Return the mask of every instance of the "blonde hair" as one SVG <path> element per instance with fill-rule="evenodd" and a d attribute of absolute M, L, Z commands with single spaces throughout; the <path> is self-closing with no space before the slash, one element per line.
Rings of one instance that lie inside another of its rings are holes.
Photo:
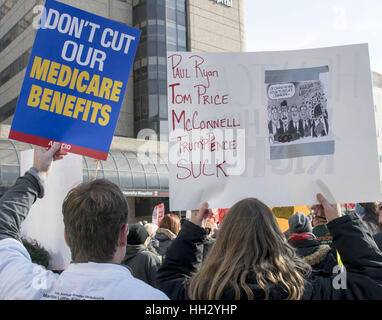
<path fill-rule="evenodd" d="M 144 227 L 148 233 L 151 238 L 153 238 L 155 235 L 158 228 L 158 226 L 156 224 L 152 223 L 146 223 L 144 226 Z"/>
<path fill-rule="evenodd" d="M 304 284 L 311 271 L 311 267 L 296 255 L 295 251 L 287 242 L 277 223 L 273 214 L 267 206 L 255 198 L 247 198 L 236 203 L 225 216 L 222 223 L 213 246 L 210 250 L 200 270 L 189 282 L 188 294 L 191 299 L 208 300 L 220 300 L 226 290 L 233 289 L 236 299 L 241 299 L 242 288 L 245 292 L 248 299 L 254 299 L 254 294 L 246 282 L 248 276 L 252 275 L 257 284 L 265 292 L 265 299 L 269 299 L 269 286 L 274 285 L 283 289 L 288 294 L 287 299 L 300 299 L 304 292 Z"/>

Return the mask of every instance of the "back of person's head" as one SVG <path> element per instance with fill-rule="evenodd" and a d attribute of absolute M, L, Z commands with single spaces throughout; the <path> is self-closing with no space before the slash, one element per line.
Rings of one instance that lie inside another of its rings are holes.
<path fill-rule="evenodd" d="M 355 210 L 356 213 L 359 214 L 363 214 L 365 210 L 365 209 L 360 203 L 356 203 Z"/>
<path fill-rule="evenodd" d="M 38 241 L 31 239 L 21 238 L 22 242 L 29 254 L 33 263 L 43 266 L 47 269 L 48 269 L 50 259 L 50 255 L 49 253 Z"/>
<path fill-rule="evenodd" d="M 204 229 L 205 228 L 210 230 L 210 231 L 208 235 L 207 234 L 207 238 L 211 238 L 214 233 L 215 233 L 215 229 L 216 229 L 214 224 L 210 221 L 208 219 L 205 223 Z"/>
<path fill-rule="evenodd" d="M 254 294 L 246 282 L 247 276 L 252 276 L 255 282 L 265 292 L 265 299 L 269 299 L 269 286 L 273 284 L 285 290 L 289 299 L 300 299 L 304 291 L 304 281 L 309 275 L 311 271 L 310 266 L 298 257 L 293 247 L 288 244 L 286 239 L 281 231 L 273 214 L 267 206 L 255 198 L 247 198 L 235 204 L 224 217 L 214 244 L 207 256 L 199 272 L 191 279 L 188 293 L 191 299 L 221 299 L 224 292 L 228 289 L 233 290 L 236 299 L 240 299 L 244 289 L 248 299 L 254 299 Z"/>
<path fill-rule="evenodd" d="M 136 224 L 130 225 L 129 226 L 129 232 L 127 236 L 127 244 L 130 245 L 136 245 L 145 244 L 146 241 L 149 236 L 149 235 L 144 226 L 139 223 Z"/>
<path fill-rule="evenodd" d="M 168 229 L 176 235 L 178 235 L 179 232 L 181 227 L 180 220 L 180 219 L 177 215 L 173 214 L 166 214 L 162 219 L 159 224 L 159 227 Z"/>
<path fill-rule="evenodd" d="M 158 225 L 157 225 L 153 223 L 146 223 L 144 226 L 144 227 L 148 233 L 151 238 L 153 238 L 155 235 L 158 228 Z"/>
<path fill-rule="evenodd" d="M 367 203 L 359 203 L 364 209 L 364 211 L 368 213 L 375 214 L 375 215 L 377 214 L 377 210 L 378 202 L 371 202 Z"/>
<path fill-rule="evenodd" d="M 300 212 L 297 212 L 291 216 L 288 220 L 289 226 L 289 230 L 293 233 L 305 233 L 307 232 L 312 233 L 312 225 L 310 220 L 307 216 Z"/>
<path fill-rule="evenodd" d="M 64 220 L 66 238 L 71 251 L 73 261 L 78 262 L 85 262 L 89 261 L 100 262 L 107 262 L 111 260 L 116 250 L 120 233 L 128 219 L 128 204 L 120 188 L 115 184 L 107 180 L 101 179 L 83 183 L 69 191 L 64 201 L 62 209 Z"/>

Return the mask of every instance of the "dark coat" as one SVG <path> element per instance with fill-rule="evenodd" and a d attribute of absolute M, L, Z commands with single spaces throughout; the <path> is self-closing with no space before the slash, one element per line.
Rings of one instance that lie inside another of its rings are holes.
<path fill-rule="evenodd" d="M 334 243 L 340 254 L 347 272 L 346 277 L 346 289 L 336 288 L 335 284 L 339 274 L 328 275 L 319 271 L 313 271 L 311 276 L 307 279 L 303 299 L 314 300 L 365 299 L 382 299 L 382 253 L 377 250 L 377 246 L 370 233 L 364 231 L 361 221 L 357 215 L 353 213 L 336 219 L 328 224 L 329 231 L 333 236 Z M 158 288 L 164 292 L 172 299 L 189 299 L 187 292 L 187 281 L 199 270 L 202 260 L 206 231 L 193 223 L 185 221 L 179 234 L 168 251 L 165 259 L 157 274 L 157 280 Z M 254 275 L 246 281 L 257 299 L 264 299 L 264 293 L 257 284 Z M 286 294 L 281 287 L 270 286 L 270 299 L 285 299 Z M 223 294 L 223 299 L 234 299 L 233 289 L 227 288 Z M 246 293 L 241 296 L 246 298 Z"/>
<path fill-rule="evenodd" d="M 268 124 L 268 129 L 269 133 L 275 135 L 273 136 L 279 135 L 283 133 L 282 127 L 282 123 L 281 120 L 278 120 L 278 127 L 277 129 L 277 125 L 274 133 L 273 126 L 273 121 L 269 121 Z"/>
<path fill-rule="evenodd" d="M 172 242 L 176 237 L 176 236 L 171 230 L 164 228 L 158 228 L 156 232 L 156 234 L 154 238 L 154 239 L 158 240 L 153 243 L 154 250 L 155 249 L 158 253 L 160 255 L 164 257 L 166 253 Z"/>
<path fill-rule="evenodd" d="M 122 264 L 128 266 L 131 271 L 133 276 L 141 280 L 154 287 L 156 287 L 156 275 L 157 271 L 160 266 L 161 262 L 160 258 L 153 253 L 149 251 L 147 247 L 141 243 L 137 245 L 127 245 L 125 258 Z"/>
<path fill-rule="evenodd" d="M 365 210 L 361 215 L 362 220 L 371 233 L 374 234 L 378 233 L 380 230 L 378 219 L 378 215 L 366 209 Z"/>
<path fill-rule="evenodd" d="M 312 136 L 314 137 L 325 136 L 329 134 L 329 126 L 328 122 L 326 118 L 324 118 L 323 121 L 316 125 L 315 121 L 313 119 L 312 124 L 313 129 L 312 132 Z"/>
<path fill-rule="evenodd" d="M 306 122 L 306 126 L 304 129 L 304 120 L 300 119 L 299 129 L 300 137 L 300 138 L 304 137 L 308 137 L 312 135 L 311 128 L 312 128 L 312 124 L 310 119 L 307 119 Z"/>
<path fill-rule="evenodd" d="M 321 245 L 319 241 L 311 238 L 302 240 L 290 241 L 289 242 L 296 250 L 298 255 L 315 270 L 323 272 L 327 274 L 332 275 L 333 269 L 337 264 L 336 254 L 329 245 Z"/>

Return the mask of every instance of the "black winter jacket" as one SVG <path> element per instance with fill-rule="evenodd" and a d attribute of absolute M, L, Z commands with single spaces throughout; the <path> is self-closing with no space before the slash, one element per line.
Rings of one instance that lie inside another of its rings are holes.
<path fill-rule="evenodd" d="M 330 232 L 333 237 L 333 241 L 341 257 L 346 270 L 346 282 L 337 281 L 340 275 L 336 274 L 329 275 L 318 271 L 313 271 L 305 286 L 305 291 L 302 299 L 314 300 L 365 299 L 382 299 L 382 252 L 378 250 L 377 246 L 371 234 L 365 230 L 359 217 L 355 213 L 335 219 L 327 225 Z M 157 280 L 158 288 L 164 292 L 172 299 L 189 299 L 187 292 L 187 281 L 199 270 L 202 260 L 206 233 L 204 229 L 190 222 L 186 221 L 182 226 L 181 231 L 168 250 L 164 261 L 157 274 Z M 252 290 L 256 299 L 264 299 L 263 290 L 256 284 L 254 276 L 247 278 L 247 283 Z M 279 287 L 269 287 L 270 299 L 277 300 L 286 298 L 286 293 Z M 227 288 L 223 295 L 223 299 L 234 299 L 233 289 Z M 246 297 L 245 292 L 242 297 Z"/>
<path fill-rule="evenodd" d="M 169 248 L 176 236 L 171 230 L 164 228 L 158 228 L 155 235 L 154 239 L 158 240 L 157 241 L 153 243 L 153 246 L 160 256 L 165 256 L 168 248 Z"/>
<path fill-rule="evenodd" d="M 153 253 L 149 251 L 147 247 L 142 244 L 137 245 L 127 245 L 125 258 L 122 264 L 128 266 L 131 271 L 133 276 L 141 280 L 154 287 L 156 287 L 156 274 L 159 267 L 160 267 L 161 261 L 159 257 Z"/>
<path fill-rule="evenodd" d="M 373 236 L 376 243 L 380 250 L 382 251 L 382 231 L 380 232 L 373 235 L 375 236 Z"/>
<path fill-rule="evenodd" d="M 289 241 L 289 242 L 296 250 L 298 255 L 315 270 L 318 271 L 324 272 L 331 275 L 333 272 L 333 268 L 337 265 L 336 252 L 328 245 L 321 245 L 317 239 L 303 239 L 305 240 Z"/>

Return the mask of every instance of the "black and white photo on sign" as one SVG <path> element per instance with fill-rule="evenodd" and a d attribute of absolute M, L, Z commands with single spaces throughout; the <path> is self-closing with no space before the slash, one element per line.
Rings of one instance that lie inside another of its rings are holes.
<path fill-rule="evenodd" d="M 306 81 L 295 83 L 278 84 L 268 85 L 268 128 L 270 144 L 275 145 L 284 143 L 299 142 L 313 142 L 323 137 L 329 136 L 330 132 L 329 119 L 327 107 L 327 97 L 324 91 L 321 81 Z"/>
<path fill-rule="evenodd" d="M 319 68 L 266 71 L 267 114 L 269 141 L 271 149 L 271 159 L 293 158 L 294 157 L 314 155 L 330 154 L 334 153 L 334 145 L 328 108 L 328 95 L 327 91 L 328 83 L 328 67 Z M 280 146 L 285 146 L 282 148 L 277 148 Z"/>

